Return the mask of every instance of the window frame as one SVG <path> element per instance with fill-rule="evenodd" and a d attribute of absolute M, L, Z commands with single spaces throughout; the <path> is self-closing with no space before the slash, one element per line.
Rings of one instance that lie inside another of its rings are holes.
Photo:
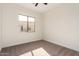
<path fill-rule="evenodd" d="M 29 25 L 29 21 L 28 18 L 30 17 L 34 18 L 34 23 L 33 21 L 34 25 L 33 28 L 34 26 L 34 31 L 29 31 L 31 32 L 35 32 L 36 31 L 35 28 L 36 21 L 36 17 L 30 16 L 19 14 L 18 13 L 18 17 L 19 15 L 26 16 L 27 17 L 27 21 L 23 21 L 23 22 L 27 22 L 27 32 L 29 32 L 28 29 Z M 22 22 L 21 20 L 20 22 Z M 19 20 L 19 17 L 18 18 Z M 24 31 L 23 30 L 23 32 L 24 32 Z"/>

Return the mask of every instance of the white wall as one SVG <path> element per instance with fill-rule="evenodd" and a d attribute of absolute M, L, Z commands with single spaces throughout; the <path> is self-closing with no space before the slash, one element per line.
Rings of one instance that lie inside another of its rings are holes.
<path fill-rule="evenodd" d="M 2 7 L 0 3 L 0 50 L 1 52 L 2 44 Z"/>
<path fill-rule="evenodd" d="M 43 32 L 44 30 L 43 34 L 44 32 L 44 37 L 43 38 L 48 41 L 54 43 L 58 44 L 62 46 L 64 46 L 68 48 L 73 49 L 77 51 L 79 51 L 79 4 L 62 4 L 52 9 L 50 12 L 46 13 L 45 12 L 44 18 L 44 22 L 43 20 L 44 24 L 43 22 L 44 25 L 43 30 L 44 28 Z"/>
<path fill-rule="evenodd" d="M 3 38 L 3 43 L 2 47 L 6 47 L 15 45 L 23 43 L 26 43 L 34 41 L 39 40 L 42 38 L 41 33 L 41 21 L 40 16 L 41 18 L 40 14 L 33 12 L 21 6 L 14 4 L 3 4 L 3 36 L 2 34 Z M 35 22 L 36 26 L 35 24 L 36 31 L 34 32 L 29 33 L 27 32 L 20 32 L 20 28 L 18 18 L 18 14 L 27 15 L 29 16 L 36 17 L 36 24 Z"/>

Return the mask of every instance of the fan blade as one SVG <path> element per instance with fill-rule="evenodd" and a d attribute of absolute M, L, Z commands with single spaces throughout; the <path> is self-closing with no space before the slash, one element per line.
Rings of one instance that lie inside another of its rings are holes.
<path fill-rule="evenodd" d="M 43 3 L 46 5 L 47 5 L 47 3 Z"/>
<path fill-rule="evenodd" d="M 39 4 L 37 3 L 34 5 L 37 6 Z"/>

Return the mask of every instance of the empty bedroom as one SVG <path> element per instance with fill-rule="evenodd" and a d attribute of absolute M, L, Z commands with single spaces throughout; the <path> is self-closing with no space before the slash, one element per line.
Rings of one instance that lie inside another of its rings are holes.
<path fill-rule="evenodd" d="M 79 3 L 0 3 L 0 56 L 79 56 Z"/>

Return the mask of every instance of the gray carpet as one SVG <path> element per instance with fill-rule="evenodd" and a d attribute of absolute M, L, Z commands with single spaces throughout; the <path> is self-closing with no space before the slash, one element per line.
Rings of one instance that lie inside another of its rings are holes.
<path fill-rule="evenodd" d="M 38 41 L 32 42 L 18 45 L 5 48 L 4 47 L 0 53 L 0 56 L 79 56 L 79 52 L 66 48 L 52 43 L 42 40 L 40 40 Z"/>

